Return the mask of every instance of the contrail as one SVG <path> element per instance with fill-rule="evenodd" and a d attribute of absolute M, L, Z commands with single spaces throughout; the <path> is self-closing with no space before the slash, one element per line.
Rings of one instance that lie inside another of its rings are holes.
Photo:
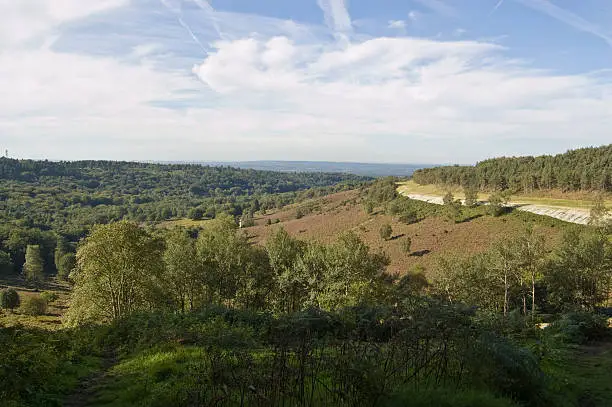
<path fill-rule="evenodd" d="M 344 0 L 317 0 L 318 5 L 324 13 L 325 23 L 334 33 L 338 37 L 345 40 L 348 40 L 348 36 L 352 31 L 352 21 Z"/>
<path fill-rule="evenodd" d="M 192 38 L 200 47 L 207 55 L 209 53 L 208 49 L 204 46 L 191 29 L 183 20 L 180 16 L 178 20 L 182 27 L 189 33 Z"/>
<path fill-rule="evenodd" d="M 208 18 L 211 22 L 219 37 L 223 39 L 224 37 L 219 26 L 215 16 L 216 12 L 215 10 L 207 0 L 193 0 L 193 2 L 206 12 Z"/>
<path fill-rule="evenodd" d="M 189 35 L 204 52 L 205 54 L 209 54 L 209 51 L 202 43 L 197 37 L 193 31 L 186 22 L 182 19 L 182 9 L 180 0 L 178 6 L 173 6 L 169 0 L 161 0 L 161 3 L 169 10 L 173 13 L 177 15 L 177 19 L 180 25 L 186 30 Z"/>
<path fill-rule="evenodd" d="M 500 0 L 492 10 L 489 14 L 490 17 L 502 4 L 503 4 L 504 0 Z"/>

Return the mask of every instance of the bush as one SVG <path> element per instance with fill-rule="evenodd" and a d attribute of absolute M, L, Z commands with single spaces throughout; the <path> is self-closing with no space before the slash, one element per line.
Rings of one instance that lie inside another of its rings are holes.
<path fill-rule="evenodd" d="M 44 291 L 46 292 L 41 293 L 40 297 L 46 301 L 48 303 L 50 303 L 56 301 L 59 297 L 57 293 L 49 291 Z"/>
<path fill-rule="evenodd" d="M 380 237 L 385 240 L 389 240 L 391 237 L 393 232 L 392 228 L 390 224 L 386 224 L 382 226 L 379 232 L 380 233 Z"/>
<path fill-rule="evenodd" d="M 575 312 L 564 314 L 560 319 L 549 326 L 546 330 L 547 333 L 566 343 L 579 344 L 583 344 L 592 341 L 602 339 L 609 335 L 609 331 L 607 327 L 607 320 L 606 316 L 585 312 Z"/>
<path fill-rule="evenodd" d="M 406 237 L 402 242 L 402 250 L 407 254 L 411 254 L 412 240 L 410 237 Z"/>
<path fill-rule="evenodd" d="M 46 314 L 47 308 L 47 301 L 41 296 L 26 296 L 23 301 L 21 307 L 22 313 L 33 316 L 38 316 Z"/>
<path fill-rule="evenodd" d="M 20 299 L 19 295 L 16 290 L 10 288 L 0 292 L 0 307 L 4 309 L 8 309 L 12 310 L 20 305 Z"/>

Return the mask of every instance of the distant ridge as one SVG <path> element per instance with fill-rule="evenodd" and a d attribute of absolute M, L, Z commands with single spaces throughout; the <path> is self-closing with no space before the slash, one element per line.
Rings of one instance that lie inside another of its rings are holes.
<path fill-rule="evenodd" d="M 363 176 L 378 177 L 391 176 L 406 177 L 410 176 L 418 169 L 434 167 L 434 165 L 422 164 L 395 164 L 373 163 L 339 162 L 313 161 L 242 161 L 220 162 L 188 162 L 191 163 L 215 166 L 229 166 L 244 169 L 249 169 L 280 172 L 310 172 L 343 173 Z"/>

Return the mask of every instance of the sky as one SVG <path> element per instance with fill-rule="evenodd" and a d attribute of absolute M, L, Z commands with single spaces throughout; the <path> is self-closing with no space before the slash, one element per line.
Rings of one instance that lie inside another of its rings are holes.
<path fill-rule="evenodd" d="M 0 0 L 0 148 L 12 157 L 47 159 L 100 159 L 182 161 L 307 160 L 412 163 L 471 163 L 490 157 L 564 152 L 568 149 L 612 143 L 612 0 L 13 0 Z"/>

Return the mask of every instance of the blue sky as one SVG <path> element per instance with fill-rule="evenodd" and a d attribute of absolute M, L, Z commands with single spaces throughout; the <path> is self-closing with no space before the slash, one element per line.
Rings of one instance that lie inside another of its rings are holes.
<path fill-rule="evenodd" d="M 612 1 L 606 0 L 187 0 L 22 0 L 0 2 L 0 146 L 13 156 L 58 159 L 197 160 L 320 160 L 373 162 L 470 163 L 490 156 L 555 153 L 578 147 L 612 142 Z"/>

